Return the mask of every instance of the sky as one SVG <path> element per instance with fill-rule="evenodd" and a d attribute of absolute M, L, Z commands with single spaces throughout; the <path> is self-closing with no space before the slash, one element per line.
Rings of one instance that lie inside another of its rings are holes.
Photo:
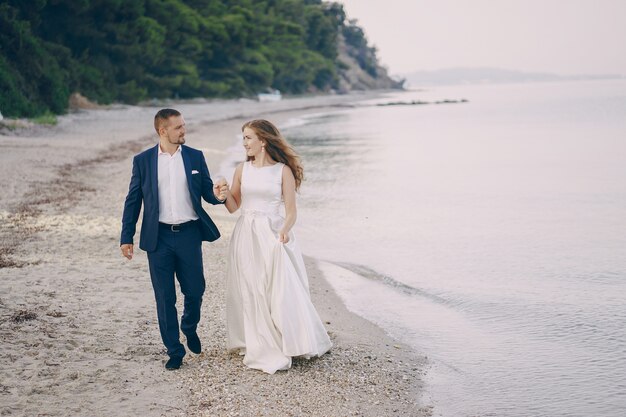
<path fill-rule="evenodd" d="M 566 75 L 591 74 L 626 74 L 626 0 L 334 0 L 343 4 L 349 19 L 357 19 L 372 44 L 377 47 L 379 59 L 393 74 L 403 74 L 419 70 L 431 70 L 455 67 L 490 67 L 535 72 L 545 72 Z"/>

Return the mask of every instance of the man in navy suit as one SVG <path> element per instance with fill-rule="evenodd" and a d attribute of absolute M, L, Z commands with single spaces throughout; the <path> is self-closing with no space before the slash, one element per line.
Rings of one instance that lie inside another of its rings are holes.
<path fill-rule="evenodd" d="M 201 151 L 185 146 L 185 122 L 179 111 L 172 109 L 162 109 L 155 115 L 154 124 L 159 137 L 159 144 L 135 156 L 133 160 L 132 174 L 123 212 L 121 238 L 122 255 L 131 260 L 133 255 L 133 240 L 140 211 L 143 203 L 143 214 L 139 247 L 147 252 L 151 279 L 155 295 L 160 333 L 170 359 L 165 364 L 166 369 L 179 369 L 186 352 L 179 339 L 179 325 L 176 304 L 175 276 L 178 280 L 184 297 L 184 308 L 180 328 L 186 337 L 188 349 L 197 354 L 201 353 L 201 344 L 196 331 L 200 316 L 202 298 L 205 288 L 202 255 L 202 241 L 213 241 L 221 237 L 217 227 L 202 207 L 201 198 L 212 204 L 222 204 L 225 199 L 226 184 L 213 185 L 205 159 Z"/>

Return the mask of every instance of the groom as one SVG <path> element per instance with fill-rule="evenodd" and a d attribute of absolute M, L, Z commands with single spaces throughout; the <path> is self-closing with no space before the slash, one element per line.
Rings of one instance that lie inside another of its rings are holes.
<path fill-rule="evenodd" d="M 135 156 L 133 160 L 132 174 L 123 212 L 121 238 L 121 254 L 130 260 L 133 256 L 133 240 L 140 211 L 143 203 L 143 215 L 139 247 L 147 252 L 151 279 L 155 295 L 160 333 L 169 358 L 164 368 L 171 370 L 179 368 L 186 353 L 184 346 L 180 343 L 178 318 L 176 304 L 175 275 L 178 280 L 184 297 L 184 308 L 180 328 L 186 337 L 188 349 L 197 354 L 201 353 L 201 344 L 196 332 L 205 285 L 202 257 L 202 240 L 213 241 L 220 237 L 219 231 L 201 205 L 201 198 L 212 204 L 223 204 L 226 187 L 213 184 L 202 152 L 184 145 L 185 141 L 185 122 L 180 112 L 173 109 L 162 109 L 155 115 L 154 125 L 159 137 L 159 144 Z"/>

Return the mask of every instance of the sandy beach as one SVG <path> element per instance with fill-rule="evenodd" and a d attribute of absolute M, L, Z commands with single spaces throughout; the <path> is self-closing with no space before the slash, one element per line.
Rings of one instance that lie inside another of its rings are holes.
<path fill-rule="evenodd" d="M 296 360 L 292 369 L 271 376 L 245 367 L 238 356 L 227 353 L 225 346 L 225 285 L 226 255 L 230 234 L 238 215 L 231 215 L 222 207 L 205 206 L 223 234 L 221 240 L 203 246 L 207 286 L 198 333 L 204 346 L 202 355 L 188 354 L 180 370 L 172 372 L 164 370 L 165 353 L 159 334 L 146 254 L 138 249 L 132 262 L 119 254 L 120 221 L 134 154 L 157 142 L 151 121 L 158 107 L 114 106 L 103 110 L 85 110 L 60 117 L 57 126 L 18 130 L 0 135 L 0 170 L 3 178 L 0 196 L 0 402 L 0 415 L 18 416 L 429 416 L 433 408 L 421 400 L 426 362 L 422 356 L 387 336 L 381 329 L 348 311 L 320 271 L 315 259 L 307 258 L 312 297 L 335 346 L 330 353 L 314 360 Z M 263 116 L 280 125 L 290 119 L 310 113 L 338 109 L 375 96 L 371 94 L 298 98 L 269 103 L 241 100 L 170 104 L 182 112 L 187 122 L 187 145 L 204 150 L 210 170 L 215 173 L 226 155 L 225 150 L 235 144 L 242 121 Z"/>

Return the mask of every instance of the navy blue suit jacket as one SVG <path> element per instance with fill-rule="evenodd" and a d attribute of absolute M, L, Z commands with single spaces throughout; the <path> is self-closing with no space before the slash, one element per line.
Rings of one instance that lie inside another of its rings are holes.
<path fill-rule="evenodd" d="M 122 220 L 121 244 L 132 244 L 140 211 L 143 203 L 143 215 L 139 248 L 149 252 L 155 250 L 157 245 L 159 226 L 158 175 L 158 154 L 159 144 L 135 156 L 133 160 L 132 174 L 128 193 L 125 202 Z M 186 176 L 193 207 L 200 221 L 203 240 L 213 241 L 221 237 L 217 227 L 202 207 L 201 198 L 212 204 L 223 204 L 215 196 L 213 192 L 213 185 L 204 156 L 202 152 L 181 144 L 181 152 Z M 192 171 L 199 172 L 192 175 Z"/>

